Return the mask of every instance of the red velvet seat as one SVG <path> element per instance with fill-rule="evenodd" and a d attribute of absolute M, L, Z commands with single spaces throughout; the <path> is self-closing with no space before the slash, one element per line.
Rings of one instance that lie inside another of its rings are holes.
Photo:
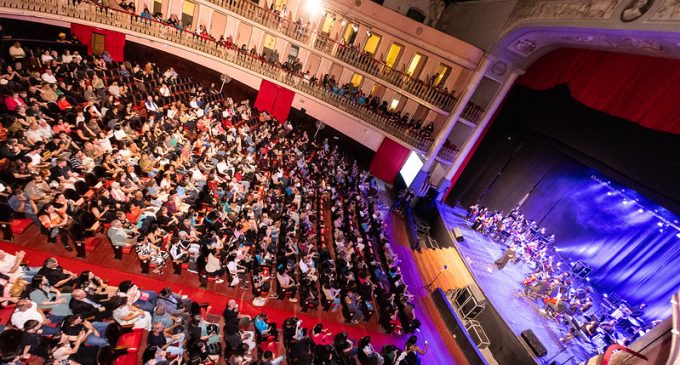
<path fill-rule="evenodd" d="M 24 232 L 33 222 L 34 221 L 28 218 L 20 218 L 18 219 L 12 219 L 11 222 L 11 228 L 13 233 L 16 234 L 20 234 Z"/>
<path fill-rule="evenodd" d="M 127 354 L 118 357 L 114 363 L 114 365 L 133 365 L 137 364 L 137 359 L 138 355 L 139 347 L 141 343 L 143 335 L 143 329 L 134 329 L 132 332 L 124 334 L 119 339 L 117 346 L 122 347 L 128 347 L 129 349 Z"/>
<path fill-rule="evenodd" d="M 85 250 L 88 252 L 93 252 L 96 248 L 103 240 L 99 237 L 87 237 L 85 241 Z"/>

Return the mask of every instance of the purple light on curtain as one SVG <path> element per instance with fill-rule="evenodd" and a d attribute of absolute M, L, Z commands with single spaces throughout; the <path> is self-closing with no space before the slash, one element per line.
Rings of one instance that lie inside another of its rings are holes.
<path fill-rule="evenodd" d="M 679 231 L 670 224 L 679 219 L 663 208 L 649 201 L 632 190 L 619 186 L 606 184 L 593 180 L 590 176 L 591 170 L 582 167 L 582 171 L 573 171 L 563 174 L 549 174 L 539 183 L 545 186 L 541 193 L 529 198 L 523 209 L 529 218 L 536 220 L 550 232 L 556 234 L 556 248 L 562 257 L 572 261 L 582 260 L 591 266 L 590 283 L 601 293 L 616 293 L 634 305 L 645 303 L 649 306 L 645 313 L 649 319 L 665 318 L 671 314 L 669 298 L 680 289 L 680 244 Z M 548 186 L 552 191 L 551 196 L 546 196 Z"/>

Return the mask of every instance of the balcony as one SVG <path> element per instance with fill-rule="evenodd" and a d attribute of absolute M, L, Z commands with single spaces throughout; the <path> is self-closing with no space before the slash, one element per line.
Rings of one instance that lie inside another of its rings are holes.
<path fill-rule="evenodd" d="M 293 74 L 286 68 L 266 62 L 262 58 L 240 51 L 236 48 L 226 48 L 211 40 L 201 37 L 196 33 L 137 16 L 117 9 L 101 7 L 88 2 L 84 2 L 76 6 L 70 4 L 65 0 L 0 0 L 0 6 L 17 9 L 50 13 L 102 24 L 154 37 L 178 44 L 217 58 L 277 81 L 301 92 L 318 99 L 383 131 L 421 151 L 427 151 L 432 143 L 432 139 L 414 134 L 390 121 L 388 116 L 370 110 L 348 97 L 334 92 L 317 84 L 313 84 L 302 76 Z"/>
<path fill-rule="evenodd" d="M 451 111 L 456 102 L 456 98 L 451 94 L 434 88 L 420 80 L 387 66 L 384 62 L 377 60 L 371 55 L 365 52 L 362 52 L 357 49 L 340 44 L 322 35 L 317 36 L 313 46 L 318 50 L 340 60 L 391 84 L 445 111 Z"/>
<path fill-rule="evenodd" d="M 281 16 L 277 13 L 261 7 L 256 4 L 249 1 L 239 0 L 205 0 L 208 2 L 237 14 L 259 24 L 283 34 L 304 44 L 309 44 L 312 31 L 304 24 L 300 21 L 296 22 Z"/>
<path fill-rule="evenodd" d="M 401 89 L 445 111 L 450 111 L 457 99 L 452 95 L 432 87 L 421 81 L 389 67 L 383 62 L 355 49 L 340 44 L 330 39 L 325 35 L 313 32 L 304 24 L 300 21 L 295 22 L 249 1 L 235 0 L 205 0 L 211 3 L 244 17 L 254 22 L 281 33 L 304 44 L 309 45 L 313 34 L 315 35 L 314 48 L 368 73 Z"/>

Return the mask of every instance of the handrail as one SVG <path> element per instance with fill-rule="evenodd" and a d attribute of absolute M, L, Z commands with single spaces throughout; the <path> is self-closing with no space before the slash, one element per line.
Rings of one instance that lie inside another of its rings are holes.
<path fill-rule="evenodd" d="M 134 32 L 167 40 L 173 43 L 181 45 L 221 59 L 282 83 L 323 101 L 393 136 L 420 151 L 428 151 L 433 139 L 409 132 L 385 115 L 371 111 L 348 97 L 342 96 L 318 85 L 312 85 L 302 76 L 293 74 L 283 67 L 266 62 L 263 58 L 241 51 L 236 48 L 228 48 L 213 40 L 201 36 L 193 31 L 173 26 L 118 9 L 96 5 L 86 1 L 76 5 L 67 0 L 0 0 L 0 6 L 11 8 L 36 11 L 61 15 L 92 22 L 99 23 Z"/>
<path fill-rule="evenodd" d="M 414 78 L 403 72 L 389 67 L 383 62 L 353 48 L 334 41 L 325 34 L 309 30 L 309 24 L 304 24 L 300 21 L 293 21 L 254 3 L 240 0 L 205 0 L 208 2 L 223 8 L 264 26 L 268 27 L 341 60 L 406 91 L 446 111 L 451 111 L 457 100 L 454 95 L 435 88 L 427 84 L 418 78 Z"/>
<path fill-rule="evenodd" d="M 341 60 L 406 91 L 446 111 L 451 111 L 457 100 L 454 95 L 435 88 L 427 84 L 418 78 L 414 78 L 403 72 L 387 66 L 385 62 L 376 59 L 371 55 L 365 52 L 362 52 L 355 48 L 344 45 L 333 40 L 324 35 L 319 34 L 314 43 L 314 48 Z"/>

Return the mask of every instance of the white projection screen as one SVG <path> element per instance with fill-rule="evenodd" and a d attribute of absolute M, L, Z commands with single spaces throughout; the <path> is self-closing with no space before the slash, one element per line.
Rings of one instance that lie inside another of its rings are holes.
<path fill-rule="evenodd" d="M 411 152 L 408 158 L 400 171 L 400 173 L 405 182 L 407 186 L 410 186 L 413 181 L 422 167 L 423 163 L 416 152 L 411 151 Z"/>

